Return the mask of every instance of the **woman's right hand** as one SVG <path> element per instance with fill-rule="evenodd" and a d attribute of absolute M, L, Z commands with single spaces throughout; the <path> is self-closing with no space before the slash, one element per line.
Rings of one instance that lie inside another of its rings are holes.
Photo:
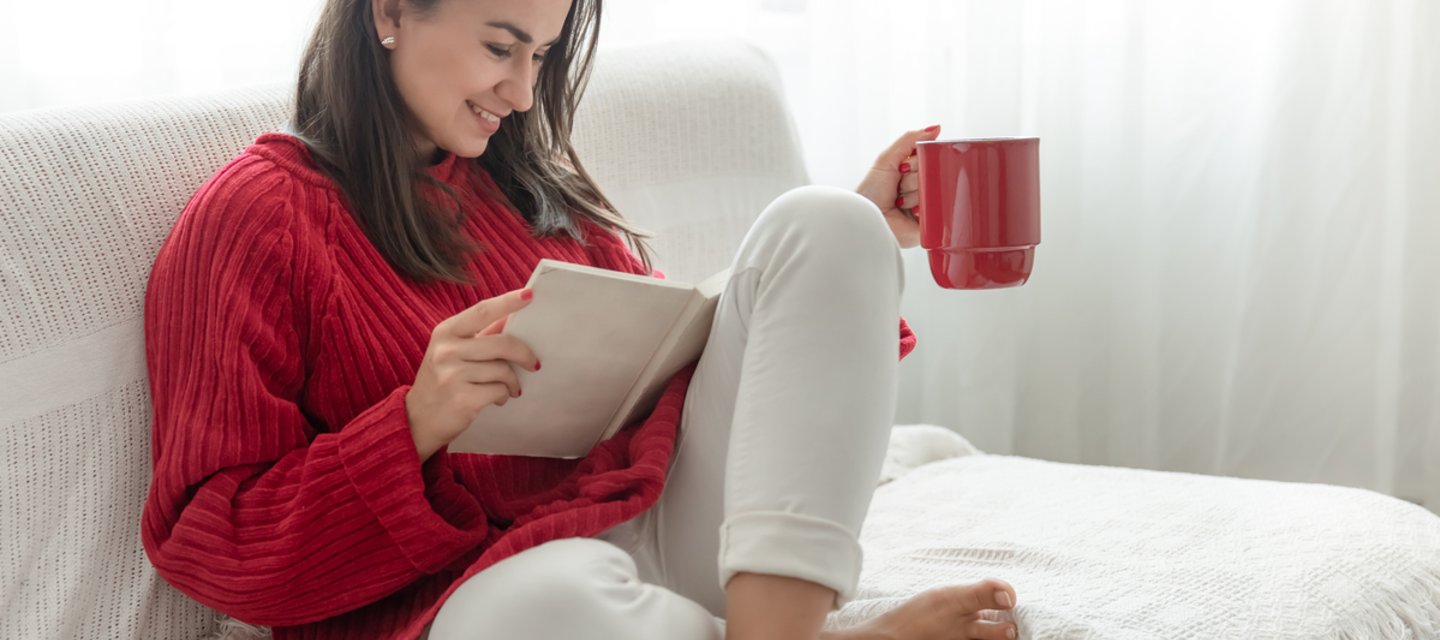
<path fill-rule="evenodd" d="M 435 328 L 411 389 L 406 393 L 405 404 L 411 432 L 422 463 L 442 447 L 454 440 L 467 428 L 482 409 L 490 405 L 503 406 L 511 397 L 520 397 L 521 391 L 512 363 L 536 372 L 541 364 L 528 346 L 518 339 L 501 333 L 509 315 L 529 305 L 533 292 L 529 289 L 522 289 L 484 300 L 439 323 Z"/>

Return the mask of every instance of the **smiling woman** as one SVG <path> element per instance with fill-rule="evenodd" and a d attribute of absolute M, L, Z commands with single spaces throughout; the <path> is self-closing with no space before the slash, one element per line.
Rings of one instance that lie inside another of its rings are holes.
<path fill-rule="evenodd" d="M 504 196 L 541 235 L 561 232 L 580 239 L 579 217 L 619 230 L 630 240 L 643 264 L 651 264 L 644 233 L 622 218 L 585 170 L 570 141 L 572 119 L 592 67 L 601 10 L 600 0 L 548 0 L 532 2 L 412 0 L 328 1 L 301 63 L 295 117 L 296 135 L 345 194 L 371 241 L 394 268 L 415 278 L 468 282 L 463 263 L 473 243 L 458 233 L 465 213 L 456 192 L 426 174 L 426 167 L 449 153 L 478 160 Z M 416 185 L 428 183 L 445 193 L 454 213 L 443 216 L 440 204 L 419 196 Z"/>
<path fill-rule="evenodd" d="M 827 612 L 856 597 L 861 557 L 857 534 L 876 483 L 894 413 L 901 247 L 915 244 L 918 224 L 899 208 L 916 194 L 915 175 L 902 172 L 917 143 L 939 136 L 938 126 L 906 132 L 876 159 L 857 191 L 809 186 L 782 193 L 760 212 L 737 252 L 702 358 L 674 374 L 653 411 L 575 460 L 451 453 L 446 446 L 494 407 L 521 395 L 517 368 L 542 376 L 539 355 L 503 327 L 537 295 L 525 282 L 544 258 L 642 276 L 654 276 L 641 239 L 589 178 L 569 139 L 574 113 L 591 69 L 601 0 L 328 0 L 301 64 L 291 135 L 266 132 L 193 195 L 155 259 L 145 297 L 146 362 L 153 406 L 153 477 L 141 528 L 146 554 L 166 581 L 194 599 L 247 623 L 271 625 L 277 640 L 543 638 L 817 640 Z M 986 581 L 932 590 L 861 627 L 826 636 L 939 640 L 958 627 L 970 637 L 1012 638 L 1016 628 L 980 616 L 1017 601 L 1008 584 Z M 900 319 L 898 355 L 909 353 L 915 338 Z M 628 533 L 638 542 L 623 549 L 606 537 Z M 544 358 L 575 358 L 563 349 Z"/>

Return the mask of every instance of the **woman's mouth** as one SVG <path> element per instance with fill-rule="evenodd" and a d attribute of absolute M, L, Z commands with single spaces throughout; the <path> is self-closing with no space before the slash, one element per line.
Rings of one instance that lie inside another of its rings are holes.
<path fill-rule="evenodd" d="M 483 129 L 490 133 L 498 132 L 501 117 L 472 103 L 467 101 L 467 105 L 477 117 Z"/>

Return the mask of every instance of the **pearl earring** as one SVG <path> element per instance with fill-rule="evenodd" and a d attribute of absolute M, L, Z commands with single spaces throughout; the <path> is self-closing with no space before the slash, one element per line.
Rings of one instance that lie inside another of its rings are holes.
<path fill-rule="evenodd" d="M 395 44 L 395 39 L 392 35 L 382 40 L 382 45 L 389 46 Z"/>

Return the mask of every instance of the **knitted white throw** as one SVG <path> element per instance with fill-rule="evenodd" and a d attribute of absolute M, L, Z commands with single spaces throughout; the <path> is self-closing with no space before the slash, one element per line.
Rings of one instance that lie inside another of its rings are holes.
<path fill-rule="evenodd" d="M 898 478 L 878 489 L 861 535 L 865 555 L 859 595 L 842 610 L 832 613 L 826 628 L 845 627 L 876 615 L 929 587 L 996 577 L 1013 584 L 1019 600 L 1013 614 L 1023 638 L 1036 640 L 1125 639 L 1440 639 L 1440 518 L 1421 508 L 1374 492 L 1325 485 L 1288 483 L 1057 463 L 978 453 L 961 440 L 945 446 L 962 455 L 905 471 L 924 459 L 924 450 L 953 437 L 932 428 L 915 427 L 894 439 L 885 475 Z M 906 439 L 929 442 L 908 447 L 911 460 L 904 461 Z"/>
<path fill-rule="evenodd" d="M 861 538 L 865 556 L 858 597 L 827 620 L 826 629 L 850 626 L 882 613 L 927 588 L 996 577 L 1014 584 L 1020 601 L 1013 614 L 1023 640 L 1168 640 L 1255 639 L 1440 640 L 1440 518 L 1418 507 L 1374 492 L 1323 485 L 1285 483 L 1059 463 L 983 454 L 957 434 L 937 426 L 896 426 Z M 258 640 L 269 637 L 268 630 L 223 617 L 217 640 Z"/>

